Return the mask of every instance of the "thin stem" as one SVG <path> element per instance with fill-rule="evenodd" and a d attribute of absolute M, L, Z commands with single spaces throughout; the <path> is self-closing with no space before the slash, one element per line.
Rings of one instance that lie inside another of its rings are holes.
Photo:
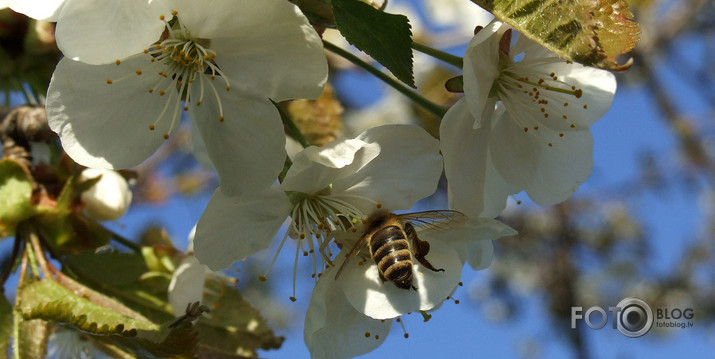
<path fill-rule="evenodd" d="M 293 137 L 301 144 L 304 149 L 310 146 L 310 144 L 293 121 L 290 115 L 285 112 L 281 107 L 274 103 L 279 112 L 281 119 L 284 124 L 288 129 Z"/>
<path fill-rule="evenodd" d="M 420 43 L 412 42 L 411 47 L 415 50 L 423 53 L 445 62 L 461 69 L 463 68 L 463 58 L 428 46 Z"/>
<path fill-rule="evenodd" d="M 19 310 L 13 310 L 13 346 L 12 350 L 13 354 L 13 359 L 20 359 L 20 343 L 19 345 L 20 337 L 20 329 L 21 315 Z M 19 294 L 16 298 L 15 305 L 17 307 L 19 303 Z"/>
<path fill-rule="evenodd" d="M 112 231 L 108 230 L 111 235 L 112 239 L 137 253 L 141 253 L 141 246 L 138 244 L 131 241 Z"/>
<path fill-rule="evenodd" d="M 436 116 L 441 119 L 447 111 L 444 107 L 432 102 L 415 92 L 405 85 L 354 55 L 347 51 L 327 41 L 323 41 L 324 47 L 328 50 L 346 59 L 356 65 L 364 69 L 412 100 L 417 104 Z"/>

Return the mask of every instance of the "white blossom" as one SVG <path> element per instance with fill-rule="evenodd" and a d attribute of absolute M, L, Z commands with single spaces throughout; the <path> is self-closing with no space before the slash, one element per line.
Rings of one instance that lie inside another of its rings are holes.
<path fill-rule="evenodd" d="M 481 216 L 494 217 L 504 209 L 507 196 L 524 190 L 537 204 L 550 205 L 566 200 L 588 177 L 592 168 L 592 137 L 588 127 L 604 115 L 610 106 L 616 87 L 615 77 L 607 71 L 587 67 L 564 60 L 524 36 L 519 36 L 515 45 L 510 48 L 510 31 L 507 25 L 495 20 L 474 36 L 467 49 L 464 59 L 464 87 L 465 97 L 452 106 L 443 119 L 440 128 L 441 146 L 445 161 L 445 171 L 449 184 L 449 195 L 451 207 L 473 217 Z"/>
<path fill-rule="evenodd" d="M 377 209 L 402 210 L 412 207 L 416 201 L 435 192 L 442 168 L 438 142 L 419 127 L 406 125 L 389 125 L 370 129 L 354 139 L 336 141 L 322 148 L 311 146 L 297 154 L 280 187 L 271 187 L 259 192 L 238 197 L 229 197 L 220 190 L 215 192 L 197 227 L 194 251 L 200 262 L 215 270 L 226 268 L 232 263 L 268 247 L 273 237 L 286 219 L 291 218 L 288 233 L 297 240 L 296 257 L 301 253 L 312 256 L 315 275 L 330 262 L 329 238 L 333 232 L 358 231 L 358 224 Z M 287 239 L 287 234 L 283 239 L 281 248 Z"/>
<path fill-rule="evenodd" d="M 179 124 L 183 110 L 193 118 L 212 161 L 218 172 L 222 190 L 232 196 L 270 185 L 282 169 L 285 157 L 283 128 L 278 111 L 271 102 L 297 98 L 318 98 L 327 79 L 327 66 L 320 38 L 297 7 L 283 0 L 248 1 L 217 0 L 207 4 L 187 0 L 165 1 L 128 1 L 84 2 L 68 0 L 60 12 L 57 28 L 57 40 L 66 57 L 58 64 L 49 87 L 47 102 L 48 120 L 52 129 L 59 134 L 66 152 L 78 163 L 95 168 L 122 168 L 134 166 L 152 154 Z"/>

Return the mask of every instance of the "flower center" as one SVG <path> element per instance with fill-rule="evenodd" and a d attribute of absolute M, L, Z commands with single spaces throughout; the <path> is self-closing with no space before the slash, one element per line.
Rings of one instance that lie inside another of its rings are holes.
<path fill-rule="evenodd" d="M 531 134 L 552 148 L 554 139 L 562 138 L 568 130 L 582 129 L 582 125 L 569 120 L 569 116 L 577 118 L 582 116 L 575 111 L 584 111 L 589 107 L 581 99 L 583 95 L 583 90 L 574 85 L 567 82 L 563 76 L 561 78 L 555 73 L 548 70 L 554 63 L 562 63 L 566 61 L 556 56 L 525 59 L 521 61 L 514 62 L 509 53 L 511 32 L 507 31 L 500 42 L 500 73 L 491 90 L 491 94 L 504 102 L 506 110 L 510 116 L 525 132 Z M 545 133 L 539 129 L 548 130 Z"/>
<path fill-rule="evenodd" d="M 357 232 L 363 222 L 368 216 L 352 203 L 372 203 L 378 208 L 383 207 L 380 203 L 364 197 L 347 194 L 332 194 L 329 187 L 315 194 L 309 194 L 298 192 L 286 192 L 293 206 L 290 216 L 292 220 L 284 237 L 265 275 L 258 278 L 264 282 L 267 276 L 276 260 L 288 236 L 298 241 L 295 255 L 293 281 L 293 296 L 291 300 L 295 301 L 295 284 L 298 259 L 301 253 L 305 256 L 311 255 L 313 263 L 313 272 L 312 276 L 316 281 L 327 266 L 332 265 L 329 244 L 338 232 Z M 316 252 L 320 254 L 320 263 L 316 255 Z"/>
<path fill-rule="evenodd" d="M 161 120 L 169 118 L 171 122 L 167 133 L 163 134 L 164 138 L 168 139 L 169 135 L 180 121 L 181 101 L 184 101 L 183 110 L 187 111 L 191 103 L 198 107 L 203 102 L 206 88 L 214 97 L 218 105 L 220 122 L 224 121 L 222 103 L 217 88 L 214 84 L 214 80 L 218 77 L 223 80 L 225 91 L 230 91 L 230 82 L 215 62 L 217 56 L 215 52 L 209 48 L 210 40 L 193 38 L 187 28 L 181 25 L 178 13 L 175 9 L 172 13 L 174 17 L 172 21 L 167 21 L 164 15 L 159 16 L 165 24 L 165 29 L 160 40 L 136 56 L 148 56 L 149 64 L 144 68 L 139 68 L 119 79 L 107 79 L 108 84 L 124 80 L 134 75 L 157 76 L 155 85 L 146 90 L 150 93 L 161 97 L 168 95 L 161 113 L 148 128 L 153 131 Z M 197 80 L 199 84 L 198 88 L 191 86 Z M 118 66 L 122 65 L 122 60 L 115 60 Z"/>

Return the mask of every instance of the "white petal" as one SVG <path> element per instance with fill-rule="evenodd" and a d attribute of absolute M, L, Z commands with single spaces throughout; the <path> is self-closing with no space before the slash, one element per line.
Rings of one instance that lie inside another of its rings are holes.
<path fill-rule="evenodd" d="M 549 104 L 560 109 L 559 116 L 566 114 L 569 123 L 574 123 L 577 129 L 587 128 L 601 118 L 610 108 L 617 86 L 615 75 L 608 71 L 585 66 L 575 63 L 558 62 L 543 67 L 543 71 L 555 73 L 560 80 L 583 91 L 581 98 L 570 97 L 568 100 L 569 104 L 565 110 L 562 103 L 549 102 Z"/>
<path fill-rule="evenodd" d="M 228 267 L 234 262 L 269 247 L 271 241 L 290 212 L 291 208 L 290 202 L 283 192 L 274 187 L 270 187 L 260 192 L 240 197 L 227 197 L 219 188 L 214 193 L 206 209 L 198 222 L 194 243 L 195 256 L 201 263 L 206 265 L 213 270 L 220 270 Z"/>
<path fill-rule="evenodd" d="M 166 15 L 168 20 L 172 17 L 163 1 L 133 0 L 67 0 L 59 16 L 56 29 L 57 45 L 66 57 L 92 64 L 106 64 L 140 53 L 158 40 L 164 28 L 164 23 L 158 18 L 162 14 Z"/>
<path fill-rule="evenodd" d="M 286 156 L 285 147 L 285 137 L 282 123 L 277 109 L 267 98 L 242 91 L 226 91 L 222 89 L 218 91 L 222 104 L 224 122 L 219 121 L 220 114 L 215 95 L 205 95 L 201 106 L 190 105 L 190 115 L 199 130 L 209 156 L 219 175 L 219 183 L 223 192 L 231 196 L 245 194 L 263 187 L 270 186 L 277 178 L 278 174 L 282 171 Z M 195 81 L 192 87 L 192 94 L 199 93 L 200 81 Z"/>
<path fill-rule="evenodd" d="M 593 167 L 593 139 L 590 130 L 568 132 L 563 138 L 553 138 L 553 147 L 543 146 L 541 160 L 533 182 L 525 189 L 531 199 L 541 205 L 552 205 L 566 200 L 589 176 Z"/>
<path fill-rule="evenodd" d="M 393 210 L 411 208 L 417 200 L 431 195 L 436 189 L 439 178 L 442 172 L 442 158 L 439 153 L 439 142 L 418 126 L 408 125 L 386 125 L 370 129 L 357 137 L 357 139 L 373 144 L 379 145 L 380 155 L 354 173 L 333 183 L 333 192 L 337 194 L 343 193 L 372 199 L 381 203 L 386 208 Z"/>
<path fill-rule="evenodd" d="M 359 139 L 348 139 L 333 142 L 324 147 L 312 146 L 304 149 L 295 156 L 293 163 L 280 187 L 286 191 L 296 191 L 306 193 L 312 193 L 322 190 L 340 178 L 354 173 L 376 158 L 380 153 L 380 146 L 368 143 Z"/>
<path fill-rule="evenodd" d="M 204 142 L 201 137 L 201 134 L 195 122 L 192 123 L 190 134 L 191 138 L 191 146 L 192 152 L 194 156 L 201 165 L 206 169 L 212 171 L 216 171 L 216 169 L 210 158 L 208 150 Z"/>
<path fill-rule="evenodd" d="M 185 314 L 187 304 L 198 301 L 202 301 L 206 270 L 205 266 L 201 265 L 195 257 L 190 256 L 183 259 L 181 263 L 174 272 L 168 288 L 168 299 L 175 317 L 181 316 Z"/>
<path fill-rule="evenodd" d="M 190 3 L 195 10 L 184 11 L 179 7 L 179 17 L 193 35 L 202 38 L 211 39 L 210 47 L 217 53 L 216 62 L 226 74 L 230 74 L 231 78 L 278 102 L 296 98 L 319 98 L 327 79 L 327 62 L 320 37 L 297 7 L 284 0 L 239 1 L 229 0 L 215 0 L 207 3 L 183 0 L 179 4 Z"/>
<path fill-rule="evenodd" d="M 133 76 L 110 85 L 106 82 L 108 78 L 116 79 L 125 76 L 135 68 L 142 68 L 148 61 L 143 57 L 135 57 L 123 62 L 121 66 L 111 65 L 89 65 L 65 58 L 60 61 L 53 75 L 49 88 L 46 108 L 49 125 L 59 135 L 65 150 L 76 162 L 89 167 L 108 168 L 127 168 L 138 164 L 151 155 L 164 141 L 163 135 L 169 131 L 170 120 L 160 121 L 153 132 L 148 127 L 154 122 L 161 112 L 165 102 L 171 100 L 176 101 L 177 93 L 171 90 L 164 97 L 146 92 L 157 82 L 153 78 L 146 76 Z"/>
<path fill-rule="evenodd" d="M 493 84 L 499 75 L 499 61 L 498 48 L 499 38 L 506 28 L 506 25 L 496 19 L 494 19 L 472 38 L 465 52 L 463 69 L 464 83 L 464 90 L 466 99 L 471 112 L 475 118 L 477 127 L 479 123 L 484 120 L 481 116 L 486 107 L 486 102 Z"/>
<path fill-rule="evenodd" d="M 57 21 L 58 15 L 65 3 L 70 1 L 60 0 L 10 0 L 5 2 L 13 11 L 24 14 L 29 17 L 39 20 L 53 22 Z"/>
<path fill-rule="evenodd" d="M 346 297 L 356 310 L 376 319 L 391 319 L 404 314 L 420 310 L 427 311 L 432 309 L 444 301 L 457 286 L 461 276 L 462 263 L 457 252 L 453 246 L 425 235 L 420 238 L 429 242 L 431 247 L 430 251 L 426 258 L 435 268 L 444 268 L 445 272 L 434 272 L 424 267 L 417 261 L 413 259 L 413 284 L 418 291 L 401 289 L 390 282 L 381 283 L 377 266 L 370 258 L 363 265 L 359 265 L 359 258 L 353 258 L 346 266 L 339 279 Z"/>
<path fill-rule="evenodd" d="M 519 127 L 508 112 L 496 119 L 489 145 L 492 162 L 497 170 L 504 180 L 515 187 L 524 188 L 533 181 L 539 162 L 543 143 L 545 146 L 545 141 L 538 137 L 543 135 L 543 130 L 539 133 L 535 133 L 525 132 L 523 128 Z M 530 131 L 538 132 L 532 129 Z"/>
<path fill-rule="evenodd" d="M 460 100 L 452 106 L 442 120 L 440 128 L 441 148 L 444 159 L 445 174 L 448 181 L 448 192 L 450 207 L 464 213 L 472 219 L 480 216 L 489 217 L 496 217 L 505 207 L 508 196 L 520 190 L 508 184 L 501 178 L 493 167 L 489 153 L 488 145 L 492 130 L 490 123 L 475 130 L 472 125 L 474 120 L 464 99 Z"/>
<path fill-rule="evenodd" d="M 493 256 L 494 249 L 492 241 L 487 240 L 485 241 L 481 241 L 469 243 L 465 244 L 465 248 L 467 256 L 467 261 L 471 267 L 475 270 L 479 270 L 487 268 L 491 263 Z"/>
<path fill-rule="evenodd" d="M 350 358 L 367 353 L 378 347 L 384 342 L 388 335 L 392 324 L 392 320 L 383 321 L 371 318 L 354 309 L 352 305 L 347 301 L 339 283 L 333 279 L 334 268 L 330 268 L 324 272 L 314 289 L 305 319 L 304 332 L 305 343 L 311 354 L 311 358 L 316 359 L 322 358 L 329 359 Z M 366 333 L 371 334 L 366 337 Z"/>

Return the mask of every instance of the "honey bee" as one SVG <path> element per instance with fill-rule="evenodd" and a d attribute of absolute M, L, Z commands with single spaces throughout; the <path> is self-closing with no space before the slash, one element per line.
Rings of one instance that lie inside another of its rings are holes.
<path fill-rule="evenodd" d="M 466 221 L 466 216 L 460 212 L 448 210 L 442 210 L 419 212 L 404 214 L 396 214 L 383 210 L 374 213 L 366 219 L 364 233 L 347 255 L 343 263 L 336 274 L 335 279 L 339 277 L 349 260 L 367 246 L 370 257 L 377 266 L 380 279 L 383 283 L 389 281 L 393 282 L 398 288 L 418 290 L 413 284 L 413 257 L 425 267 L 435 272 L 440 272 L 445 270 L 436 268 L 426 259 L 430 249 L 429 243 L 418 238 L 417 231 L 438 231 L 453 228 Z"/>

